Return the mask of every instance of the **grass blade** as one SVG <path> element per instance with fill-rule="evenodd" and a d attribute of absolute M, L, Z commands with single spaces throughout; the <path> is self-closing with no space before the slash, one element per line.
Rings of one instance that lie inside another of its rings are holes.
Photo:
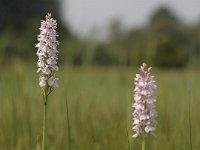
<path fill-rule="evenodd" d="M 189 126 L 189 138 L 190 146 L 190 150 L 193 150 L 192 141 L 192 132 L 191 121 L 191 117 L 190 104 L 190 99 L 189 101 L 189 107 L 188 112 Z"/>
<path fill-rule="evenodd" d="M 66 110 L 67 118 L 68 132 L 68 150 L 71 150 L 71 136 L 70 123 L 69 114 L 69 110 L 67 97 L 66 95 Z"/>
<path fill-rule="evenodd" d="M 127 138 L 128 146 L 128 150 L 130 150 L 130 143 L 129 138 L 128 129 L 126 127 Z"/>

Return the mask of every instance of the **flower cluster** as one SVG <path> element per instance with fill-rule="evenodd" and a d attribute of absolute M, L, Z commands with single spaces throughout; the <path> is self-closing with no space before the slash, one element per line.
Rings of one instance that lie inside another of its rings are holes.
<path fill-rule="evenodd" d="M 38 68 L 37 72 L 39 72 L 40 73 L 39 84 L 44 90 L 45 87 L 49 87 L 50 89 L 51 90 L 57 87 L 59 87 L 58 86 L 57 82 L 58 78 L 55 78 L 55 71 L 59 70 L 58 69 L 57 62 L 58 57 L 57 56 L 58 50 L 57 52 L 57 47 L 59 43 L 56 38 L 57 38 L 58 35 L 56 31 L 57 25 L 57 21 L 52 18 L 50 13 L 49 12 L 46 16 L 46 20 L 41 22 L 41 27 L 39 28 L 40 32 L 39 36 L 38 34 L 38 39 L 39 43 L 35 46 L 38 48 L 37 52 L 38 60 L 37 64 Z"/>
<path fill-rule="evenodd" d="M 135 75 L 137 76 L 135 78 L 134 101 L 135 101 L 133 105 L 134 110 L 133 115 L 133 121 L 134 119 L 133 126 L 132 130 L 133 128 L 134 133 L 133 137 L 135 137 L 135 138 L 142 134 L 144 135 L 145 134 L 154 133 L 155 129 L 156 129 L 157 121 L 156 122 L 157 113 L 155 109 L 155 101 L 156 103 L 155 95 L 156 87 L 154 79 L 154 75 L 153 77 L 150 72 L 151 68 L 152 67 L 148 68 L 147 66 L 144 62 L 140 68 L 140 73 Z"/>

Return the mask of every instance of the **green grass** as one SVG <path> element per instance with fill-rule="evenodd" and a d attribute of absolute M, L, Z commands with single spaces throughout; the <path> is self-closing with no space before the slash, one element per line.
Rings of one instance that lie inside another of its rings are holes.
<path fill-rule="evenodd" d="M 141 140 L 131 138 L 132 132 L 131 128 L 132 117 L 133 87 L 134 89 L 133 79 L 137 70 L 114 68 L 79 68 L 61 67 L 57 75 L 59 78 L 59 88 L 54 91 L 49 97 L 48 109 L 47 150 L 69 150 L 69 146 L 73 150 L 129 150 L 129 142 L 131 150 L 137 150 L 141 149 Z M 170 71 L 153 70 L 158 88 L 157 95 L 158 127 L 156 133 L 156 137 L 149 137 L 147 140 L 147 150 L 190 150 L 190 132 L 188 107 L 190 102 L 191 133 L 193 150 L 198 150 L 200 146 L 200 121 L 199 117 L 200 109 L 200 72 L 190 70 L 178 71 L 174 70 Z M 38 84 L 38 75 L 35 73 L 36 67 L 20 67 L 16 66 L 9 68 L 5 68 L 1 70 L 0 81 L 0 150 L 35 150 L 37 146 L 41 145 L 43 108 L 39 85 Z M 68 118 L 70 122 L 70 134 L 68 127 Z M 67 98 L 68 110 L 66 108 L 66 100 Z"/>

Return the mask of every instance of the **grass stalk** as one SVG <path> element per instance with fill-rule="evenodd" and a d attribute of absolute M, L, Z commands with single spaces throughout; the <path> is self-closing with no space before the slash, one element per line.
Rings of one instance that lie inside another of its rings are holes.
<path fill-rule="evenodd" d="M 130 150 L 130 143 L 129 138 L 128 129 L 126 127 L 127 138 L 128 150 Z"/>
<path fill-rule="evenodd" d="M 93 135 L 92 137 L 91 146 L 91 150 L 95 149 L 94 148 L 94 143 L 95 141 Z"/>
<path fill-rule="evenodd" d="M 70 123 L 69 114 L 69 110 L 67 97 L 66 95 L 66 110 L 67 118 L 68 132 L 68 150 L 71 150 L 71 136 Z"/>
<path fill-rule="evenodd" d="M 191 116 L 191 105 L 192 93 L 191 89 L 192 85 L 192 81 L 190 77 L 187 83 L 188 93 L 189 96 L 188 97 L 189 100 L 188 105 L 188 116 L 189 130 L 189 144 L 190 150 L 193 150 L 192 141 L 192 131 Z"/>
<path fill-rule="evenodd" d="M 188 107 L 188 112 L 189 126 L 189 138 L 190 146 L 190 150 L 193 150 L 192 141 L 192 132 L 191 121 L 191 117 L 190 104 L 190 100 L 189 103 L 189 107 L 188 105 L 189 109 Z"/>

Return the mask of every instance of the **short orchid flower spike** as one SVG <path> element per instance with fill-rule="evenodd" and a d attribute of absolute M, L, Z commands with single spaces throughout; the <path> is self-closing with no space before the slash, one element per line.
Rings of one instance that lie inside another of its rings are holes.
<path fill-rule="evenodd" d="M 141 136 L 139 135 L 145 136 L 149 134 L 154 134 L 155 129 L 156 130 L 157 123 L 156 116 L 157 118 L 157 113 L 155 107 L 156 98 L 155 97 L 156 88 L 157 88 L 154 80 L 154 76 L 151 75 L 151 67 L 148 68 L 146 64 L 144 63 L 143 63 L 139 70 L 139 74 L 136 74 L 135 81 L 134 98 L 134 102 L 133 106 L 134 110 L 133 115 L 133 128 L 134 133 L 132 137 L 137 138 L 135 137 Z"/>

